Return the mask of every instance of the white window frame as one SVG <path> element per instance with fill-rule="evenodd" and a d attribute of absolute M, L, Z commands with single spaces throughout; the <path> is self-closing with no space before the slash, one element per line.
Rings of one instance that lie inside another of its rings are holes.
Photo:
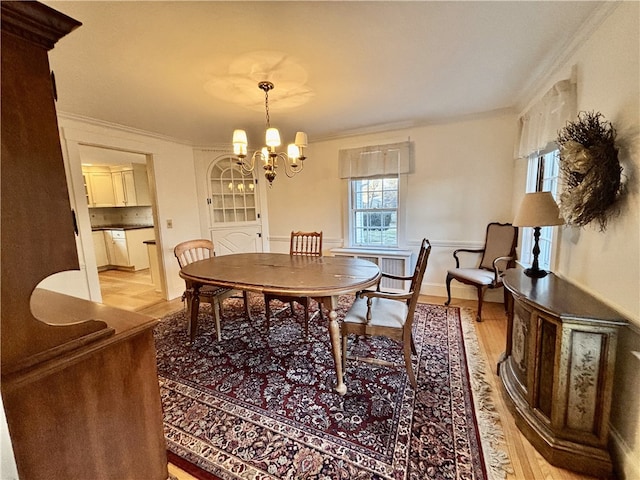
<path fill-rule="evenodd" d="M 529 156 L 527 174 L 526 193 L 542 191 L 549 191 L 557 202 L 560 181 L 559 160 L 559 151 L 555 146 L 542 152 L 537 152 Z M 538 259 L 539 267 L 544 270 L 551 270 L 556 261 L 556 256 L 554 246 L 557 242 L 558 229 L 553 227 L 542 227 L 540 231 L 539 245 L 540 251 Z M 533 227 L 521 227 L 521 240 L 520 262 L 523 266 L 530 267 L 533 260 Z"/>
<path fill-rule="evenodd" d="M 352 185 L 352 181 L 357 180 L 367 180 L 372 177 L 354 178 L 345 179 L 345 201 L 344 230 L 347 234 L 347 245 L 344 247 L 360 250 L 364 250 L 371 249 L 379 251 L 394 251 L 406 247 L 406 210 L 407 174 L 379 176 L 378 178 L 387 178 L 398 177 L 398 196 L 397 219 L 397 245 L 393 246 L 367 245 L 356 244 L 355 240 L 354 209 L 352 203 L 353 196 Z"/>

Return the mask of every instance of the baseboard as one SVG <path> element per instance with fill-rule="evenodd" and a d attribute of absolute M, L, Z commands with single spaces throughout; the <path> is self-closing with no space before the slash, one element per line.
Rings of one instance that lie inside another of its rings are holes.
<path fill-rule="evenodd" d="M 451 296 L 454 298 L 469 300 L 477 300 L 477 289 L 463 284 L 453 285 L 458 282 L 452 282 L 451 287 Z M 434 283 L 422 283 L 421 290 L 421 295 L 427 295 L 443 297 L 447 297 L 446 285 Z M 503 290 L 500 287 L 499 289 L 489 290 L 485 293 L 484 300 L 486 302 L 493 302 L 502 303 L 504 298 Z"/>

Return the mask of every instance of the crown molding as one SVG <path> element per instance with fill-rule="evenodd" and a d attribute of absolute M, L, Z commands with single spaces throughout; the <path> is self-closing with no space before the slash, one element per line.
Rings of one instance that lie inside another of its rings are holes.
<path fill-rule="evenodd" d="M 622 2 L 624 0 L 615 0 L 613 1 L 605 1 L 600 6 L 595 9 L 578 30 L 575 35 L 568 40 L 562 47 L 558 49 L 558 53 L 547 61 L 542 63 L 539 68 L 528 77 L 528 81 L 521 90 L 522 92 L 516 100 L 517 111 L 522 112 L 536 97 L 541 96 L 541 91 L 552 76 L 565 66 L 569 60 L 584 44 Z"/>
<path fill-rule="evenodd" d="M 506 107 L 482 112 L 453 116 L 446 116 L 429 119 L 415 120 L 409 120 L 392 123 L 388 123 L 362 127 L 337 133 L 331 133 L 324 135 L 314 136 L 314 143 L 335 140 L 339 140 L 352 137 L 391 132 L 409 129 L 471 121 L 501 115 L 517 114 L 516 110 L 512 107 Z"/>
<path fill-rule="evenodd" d="M 193 144 L 187 141 L 131 127 L 120 124 L 110 122 L 80 115 L 62 111 L 58 111 L 57 114 L 58 118 L 70 121 L 75 121 L 98 127 L 106 128 L 117 131 L 142 136 L 156 140 L 157 140 L 193 147 Z"/>

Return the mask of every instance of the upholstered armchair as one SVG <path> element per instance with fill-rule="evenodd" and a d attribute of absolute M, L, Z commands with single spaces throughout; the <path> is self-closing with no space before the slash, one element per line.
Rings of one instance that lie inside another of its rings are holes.
<path fill-rule="evenodd" d="M 503 286 L 502 277 L 504 270 L 515 266 L 518 229 L 512 225 L 493 222 L 488 224 L 486 234 L 484 247 L 480 249 L 458 249 L 453 252 L 457 268 L 448 270 L 446 280 L 447 298 L 445 305 L 449 305 L 451 301 L 450 283 L 454 279 L 462 283 L 476 287 L 478 300 L 476 320 L 480 322 L 484 295 L 487 289 L 495 289 Z M 463 253 L 481 254 L 479 265 L 472 267 L 461 267 L 461 257 Z"/>

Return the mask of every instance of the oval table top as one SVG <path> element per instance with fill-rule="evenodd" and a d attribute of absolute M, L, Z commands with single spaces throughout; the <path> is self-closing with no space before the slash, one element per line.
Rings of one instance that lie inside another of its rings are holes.
<path fill-rule="evenodd" d="M 320 297 L 338 295 L 363 289 L 375 284 L 381 276 L 380 268 L 370 261 L 346 257 L 322 257 L 300 256 L 277 253 L 241 253 L 214 257 L 189 264 L 180 270 L 180 276 L 188 281 L 262 293 L 276 293 L 299 296 Z"/>

